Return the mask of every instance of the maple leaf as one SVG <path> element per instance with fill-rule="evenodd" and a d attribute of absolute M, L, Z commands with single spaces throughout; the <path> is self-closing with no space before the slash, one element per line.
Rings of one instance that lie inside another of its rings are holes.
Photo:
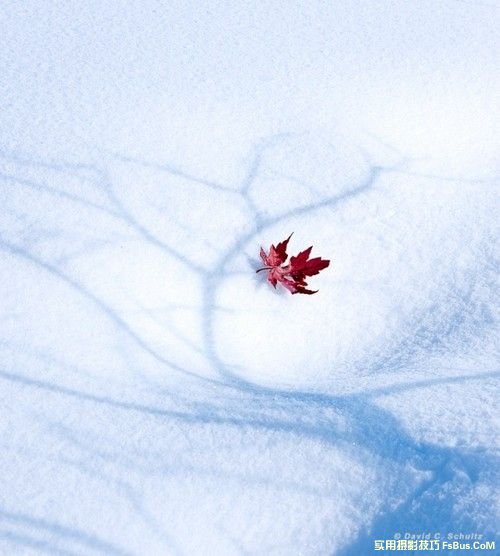
<path fill-rule="evenodd" d="M 329 266 L 330 260 L 323 259 L 319 257 L 308 259 L 312 250 L 312 246 L 301 252 L 296 256 L 291 256 L 288 264 L 284 265 L 287 258 L 287 246 L 292 234 L 287 239 L 277 244 L 277 246 L 271 245 L 268 255 L 261 246 L 260 252 L 260 256 L 265 266 L 255 272 L 266 270 L 268 271 L 267 279 L 275 289 L 278 281 L 293 294 L 298 293 L 312 295 L 319 290 L 311 290 L 307 289 L 306 277 L 313 276 Z"/>

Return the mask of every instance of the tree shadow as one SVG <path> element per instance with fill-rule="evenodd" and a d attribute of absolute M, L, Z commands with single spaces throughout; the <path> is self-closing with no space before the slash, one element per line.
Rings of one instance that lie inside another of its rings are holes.
<path fill-rule="evenodd" d="M 117 153 L 110 154 L 112 160 L 151 167 L 168 176 L 180 177 L 208 190 L 214 195 L 229 193 L 244 203 L 253 221 L 247 230 L 236 232 L 232 243 L 209 268 L 198 264 L 173 246 L 176 238 L 166 241 L 155 234 L 148 225 L 130 212 L 113 185 L 106 169 L 90 164 L 47 163 L 7 154 L 3 156 L 19 167 L 27 166 L 87 180 L 104 193 L 105 203 L 97 203 L 82 195 L 12 174 L 0 174 L 0 179 L 65 202 L 97 211 L 164 255 L 178 262 L 200 278 L 201 298 L 199 320 L 202 333 L 201 353 L 214 372 L 213 377 L 202 376 L 176 363 L 156 350 L 113 306 L 55 262 L 40 255 L 37 251 L 0 233 L 0 249 L 27 262 L 38 272 L 47 273 L 92 305 L 133 343 L 153 358 L 162 370 L 178 374 L 193 391 L 181 410 L 170 401 L 158 405 L 114 398 L 104 393 L 87 392 L 30 376 L 22 369 L 3 367 L 0 371 L 1 380 L 30 389 L 74 401 L 86 412 L 88 407 L 107 408 L 119 415 L 136 414 L 156 421 L 189 425 L 226 425 L 242 430 L 267 431 L 299 436 L 332 446 L 352 446 L 353 451 L 364 451 L 378 461 L 409 467 L 430 474 L 401 503 L 396 504 L 390 496 L 382 503 L 382 511 L 359 536 L 336 553 L 340 556 L 357 556 L 371 552 L 374 538 L 391 538 L 396 531 L 409 531 L 422 528 L 445 531 L 454 526 L 474 529 L 472 521 L 458 521 L 451 496 L 442 498 L 443 489 L 448 485 L 474 484 L 484 469 L 499 469 L 499 457 L 468 449 L 444 447 L 415 441 L 391 412 L 377 405 L 377 397 L 442 384 L 456 384 L 500 377 L 499 371 L 418 381 L 346 395 L 336 395 L 262 387 L 245 379 L 219 356 L 214 331 L 218 308 L 217 297 L 227 278 L 229 262 L 262 232 L 293 217 L 308 215 L 325 208 L 335 211 L 370 191 L 384 173 L 405 171 L 406 160 L 401 155 L 399 164 L 386 167 L 371 163 L 365 178 L 347 189 L 295 207 L 274 216 L 265 215 L 252 200 L 252 187 L 259 174 L 266 151 L 287 139 L 291 134 L 280 134 L 257 143 L 253 150 L 246 174 L 238 188 L 195 176 L 185 170 L 170 164 L 155 165 Z M 159 465 L 155 454 L 130 455 L 118 444 L 101 453 L 93 438 L 73 438 L 65 428 L 47 419 L 51 433 L 126 470 L 172 473 L 172 468 Z M 122 554 L 118 548 L 80 532 L 18 514 L 2 512 L 0 516 L 9 522 L 22 522 L 33 529 L 48 529 L 63 540 L 68 537 L 88 548 L 110 554 Z M 409 364 L 414 343 L 409 342 L 371 364 L 372 369 L 386 372 Z M 26 535 L 7 530 L 3 537 L 19 544 L 42 543 L 34 548 L 55 553 L 72 553 Z M 231 478 L 246 484 L 265 483 L 267 478 L 240 476 L 235 470 Z M 281 487 L 298 493 L 309 486 L 283 481 Z M 200 467 L 193 470 L 201 476 L 215 472 Z M 461 323 L 459 319 L 450 326 L 460 329 Z M 339 427 L 339 415 L 347 426 Z M 152 517 L 144 514 L 144 518 L 152 523 Z M 406 359 L 397 358 L 397 353 L 405 355 Z"/>

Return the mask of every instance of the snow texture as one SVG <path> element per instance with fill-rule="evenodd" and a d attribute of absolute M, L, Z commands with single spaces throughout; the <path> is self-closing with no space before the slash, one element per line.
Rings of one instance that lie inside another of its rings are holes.
<path fill-rule="evenodd" d="M 309 555 L 364 556 L 373 553 L 373 541 L 408 532 L 479 533 L 494 541 L 499 520 L 498 301 L 498 177 L 500 173 L 500 5 L 493 0 L 250 2 L 240 1 L 8 2 L 2 7 L 0 174 L 0 440 L 0 553 L 7 555 Z M 313 254 L 333 260 L 331 266 L 309 282 L 320 293 L 304 297 L 271 288 L 258 268 L 258 252 L 291 234 L 290 254 L 314 244 Z"/>

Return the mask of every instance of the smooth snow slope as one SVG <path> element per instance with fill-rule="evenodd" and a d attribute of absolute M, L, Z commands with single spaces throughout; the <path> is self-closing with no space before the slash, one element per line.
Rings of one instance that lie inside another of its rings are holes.
<path fill-rule="evenodd" d="M 494 541 L 499 522 L 498 299 L 498 183 L 500 172 L 500 38 L 500 7 L 492 0 L 476 1 L 183 2 L 6 2 L 2 8 L 0 174 L 0 424 L 0 553 L 7 555 L 314 555 L 363 556 L 373 553 L 373 541 L 407 533 L 477 533 Z M 313 244 L 315 254 L 332 260 L 331 267 L 310 280 L 316 296 L 293 296 L 270 287 L 258 273 L 258 250 L 290 235 L 291 254 Z"/>

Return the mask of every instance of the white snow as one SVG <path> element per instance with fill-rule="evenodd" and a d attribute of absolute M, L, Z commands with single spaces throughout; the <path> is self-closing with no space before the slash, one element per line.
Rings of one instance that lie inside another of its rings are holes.
<path fill-rule="evenodd" d="M 494 541 L 499 518 L 498 303 L 498 219 L 500 47 L 500 7 L 493 2 L 452 1 L 220 2 L 183 2 L 6 3 L 2 15 L 0 143 L 0 445 L 0 554 L 255 555 L 315 555 L 362 556 L 373 553 L 374 541 L 408 533 L 476 533 Z M 313 254 L 332 260 L 331 266 L 309 281 L 317 295 L 302 296 L 271 288 L 257 268 L 259 249 L 287 238 L 291 255 L 313 244 Z"/>

